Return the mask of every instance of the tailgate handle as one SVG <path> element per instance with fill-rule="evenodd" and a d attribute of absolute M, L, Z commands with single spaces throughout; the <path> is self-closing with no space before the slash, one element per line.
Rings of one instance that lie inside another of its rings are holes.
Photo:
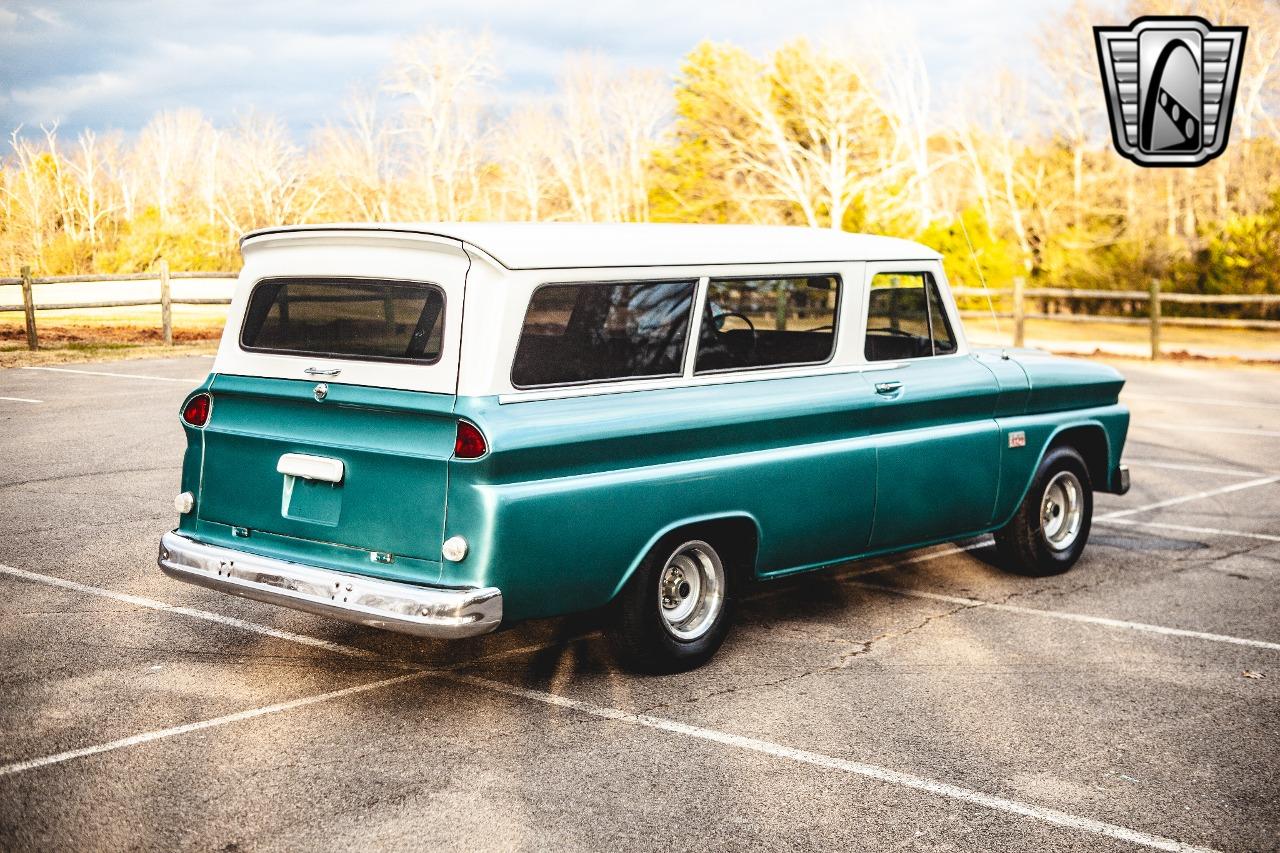
<path fill-rule="evenodd" d="M 342 481 L 344 473 L 344 464 L 342 460 L 325 457 L 292 453 L 281 455 L 277 465 L 278 473 L 299 477 L 304 479 L 338 483 Z"/>

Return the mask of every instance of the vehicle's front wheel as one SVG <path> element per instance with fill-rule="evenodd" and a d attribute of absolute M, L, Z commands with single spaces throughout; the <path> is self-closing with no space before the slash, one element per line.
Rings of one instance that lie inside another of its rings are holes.
<path fill-rule="evenodd" d="M 675 672 L 695 668 L 708 660 L 720 646 L 728 630 L 732 575 L 717 549 L 705 540 L 677 536 L 663 538 L 648 554 L 613 605 L 607 632 L 619 657 L 630 667 L 647 672 Z"/>
<path fill-rule="evenodd" d="M 1093 491 L 1088 469 L 1084 460 L 1074 448 L 1060 445 L 1047 453 L 1023 502 L 1010 522 L 995 534 L 997 549 L 1003 565 L 1012 572 L 1029 576 L 1046 576 L 1060 574 L 1071 568 L 1079 558 L 1086 544 L 1091 526 L 1093 507 Z"/>

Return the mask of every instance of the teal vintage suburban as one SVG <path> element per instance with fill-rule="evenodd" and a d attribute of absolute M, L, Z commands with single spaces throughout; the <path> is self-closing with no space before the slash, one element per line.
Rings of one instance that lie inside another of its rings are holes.
<path fill-rule="evenodd" d="M 672 670 L 696 666 L 717 651 L 743 584 L 989 532 L 1007 569 L 1032 576 L 1064 572 L 1077 561 L 1089 537 L 1094 491 L 1127 492 L 1129 472 L 1120 462 L 1130 414 L 1117 400 L 1124 379 L 1110 367 L 1032 351 L 969 348 L 938 253 L 910 241 L 805 228 L 738 226 L 468 223 L 441 225 L 357 224 L 266 228 L 243 238 L 244 267 L 212 372 L 181 409 L 186 438 L 177 529 L 162 536 L 158 564 L 170 576 L 237 595 L 379 627 L 433 637 L 467 637 L 521 620 L 599 609 L 620 655 L 637 668 Z"/>

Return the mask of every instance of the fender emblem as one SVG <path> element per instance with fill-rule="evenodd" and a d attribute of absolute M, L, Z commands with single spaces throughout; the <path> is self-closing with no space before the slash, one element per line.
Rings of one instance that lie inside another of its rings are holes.
<path fill-rule="evenodd" d="M 1011 431 L 1008 436 L 1008 448 L 1021 448 L 1026 446 L 1026 438 L 1025 431 Z"/>

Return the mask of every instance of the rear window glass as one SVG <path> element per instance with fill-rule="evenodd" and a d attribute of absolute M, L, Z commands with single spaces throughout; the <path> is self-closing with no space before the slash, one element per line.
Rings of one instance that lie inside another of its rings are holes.
<path fill-rule="evenodd" d="M 670 282 L 561 284 L 541 286 L 533 294 L 524 321 L 512 371 L 512 383 L 518 387 L 570 384 L 615 379 L 680 375 L 696 285 L 695 280 Z"/>
<path fill-rule="evenodd" d="M 241 346 L 247 350 L 356 359 L 433 363 L 441 357 L 444 295 L 440 287 L 424 283 L 369 279 L 308 278 L 265 280 L 256 285 L 250 298 L 241 337 Z"/>

